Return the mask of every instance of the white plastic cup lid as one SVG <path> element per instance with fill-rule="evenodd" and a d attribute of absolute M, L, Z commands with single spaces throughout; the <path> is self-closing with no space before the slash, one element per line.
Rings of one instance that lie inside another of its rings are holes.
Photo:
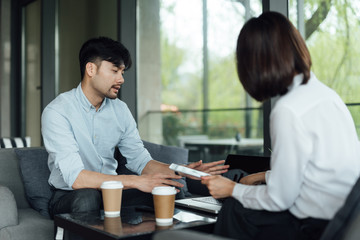
<path fill-rule="evenodd" d="M 122 188 L 124 187 L 121 181 L 105 181 L 101 184 L 101 188 L 104 189 L 113 189 Z"/>
<path fill-rule="evenodd" d="M 165 186 L 159 186 L 161 187 L 157 187 L 153 188 L 152 193 L 152 194 L 157 195 L 172 195 L 176 194 L 176 192 L 175 187 Z"/>

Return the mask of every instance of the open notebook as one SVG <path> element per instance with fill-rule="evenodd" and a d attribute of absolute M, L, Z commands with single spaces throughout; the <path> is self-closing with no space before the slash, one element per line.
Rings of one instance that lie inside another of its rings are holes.
<path fill-rule="evenodd" d="M 236 169 L 240 169 L 248 173 L 254 173 L 270 169 L 270 157 L 259 156 L 255 156 L 235 155 L 231 154 L 226 157 L 225 165 L 230 165 L 229 170 Z M 198 197 L 175 200 L 175 204 L 178 206 L 189 208 L 206 212 L 216 214 L 221 210 L 222 205 L 222 201 L 217 200 L 210 196 L 204 197 Z M 236 181 L 240 180 L 236 174 L 235 177 L 231 176 L 232 180 Z"/>

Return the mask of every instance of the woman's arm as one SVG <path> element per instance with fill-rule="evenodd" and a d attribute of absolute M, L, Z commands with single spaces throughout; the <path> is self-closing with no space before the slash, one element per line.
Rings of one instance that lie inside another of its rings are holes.
<path fill-rule="evenodd" d="M 265 176 L 266 172 L 258 172 L 260 173 L 256 173 L 248 175 L 240 179 L 239 183 L 247 185 L 257 185 L 266 183 L 266 181 Z"/>

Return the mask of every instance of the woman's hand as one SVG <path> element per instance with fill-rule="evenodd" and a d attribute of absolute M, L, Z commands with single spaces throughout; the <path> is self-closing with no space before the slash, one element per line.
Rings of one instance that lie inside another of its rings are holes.
<path fill-rule="evenodd" d="M 209 176 L 201 177 L 201 183 L 207 186 L 211 195 L 215 198 L 224 198 L 232 196 L 233 189 L 236 183 L 227 178 L 223 177 L 219 175 L 211 175 L 213 176 Z"/>
<path fill-rule="evenodd" d="M 251 174 L 244 177 L 240 179 L 239 183 L 247 185 L 258 185 L 266 183 L 265 177 L 265 173 L 267 172 L 258 172 L 260 173 Z"/>
<path fill-rule="evenodd" d="M 214 162 L 207 163 L 203 164 L 201 159 L 200 161 L 192 163 L 187 165 L 187 167 L 200 171 L 208 173 L 212 175 L 219 175 L 228 171 L 229 165 L 223 165 L 225 161 L 226 160 L 222 160 Z M 199 178 L 193 177 L 190 178 L 197 179 Z"/>

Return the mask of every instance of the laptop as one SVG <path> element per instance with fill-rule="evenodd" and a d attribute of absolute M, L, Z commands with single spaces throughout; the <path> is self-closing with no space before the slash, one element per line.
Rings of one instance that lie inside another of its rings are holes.
<path fill-rule="evenodd" d="M 228 173 L 226 177 L 230 178 L 235 181 L 237 181 L 242 177 L 235 171 L 230 170 L 240 169 L 250 174 L 262 171 L 270 170 L 270 157 L 262 156 L 251 156 L 241 155 L 229 154 L 225 161 L 225 165 L 230 165 Z M 222 205 L 222 200 L 218 200 L 209 195 L 204 197 L 197 197 L 175 200 L 175 205 L 186 208 L 193 209 L 213 214 L 218 214 L 221 209 Z"/>

